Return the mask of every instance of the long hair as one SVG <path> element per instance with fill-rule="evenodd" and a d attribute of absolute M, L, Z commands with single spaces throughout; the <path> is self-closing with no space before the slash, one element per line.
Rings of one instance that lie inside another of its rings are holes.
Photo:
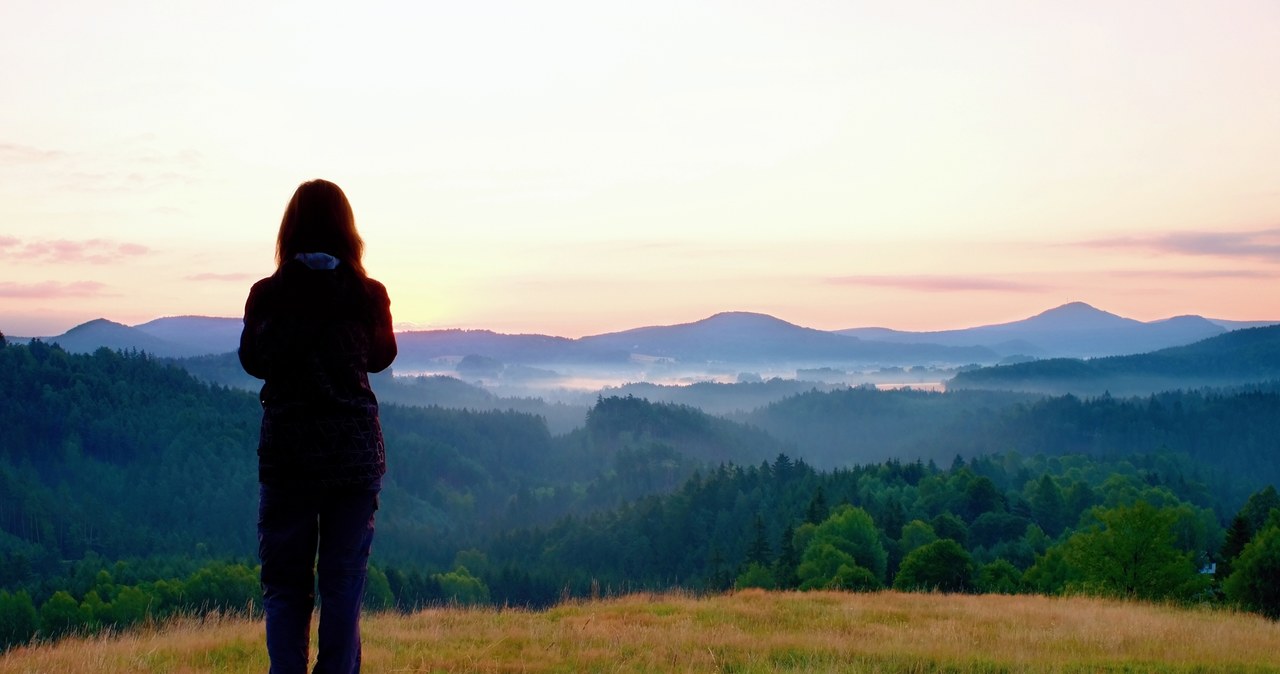
<path fill-rule="evenodd" d="M 357 231 L 352 207 L 343 191 L 335 183 L 318 179 L 302 183 L 294 193 L 284 213 L 278 235 L 276 249 L 276 266 L 281 267 L 300 253 L 322 252 L 331 255 L 350 267 L 362 278 L 367 277 L 362 261 L 364 243 Z"/>

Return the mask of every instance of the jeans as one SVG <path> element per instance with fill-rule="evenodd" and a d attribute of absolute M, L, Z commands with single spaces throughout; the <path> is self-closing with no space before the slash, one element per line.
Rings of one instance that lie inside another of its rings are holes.
<path fill-rule="evenodd" d="M 380 484 L 366 489 L 332 489 L 279 487 L 262 484 L 261 489 L 258 528 L 267 643 L 271 674 L 305 674 L 307 668 L 311 617 L 314 608 L 317 569 L 320 606 L 318 657 L 313 674 L 349 674 L 359 672 L 361 661 L 359 623 Z"/>

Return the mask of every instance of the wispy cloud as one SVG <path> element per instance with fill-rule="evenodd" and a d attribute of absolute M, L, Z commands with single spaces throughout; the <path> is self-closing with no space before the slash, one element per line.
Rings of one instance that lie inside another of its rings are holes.
<path fill-rule="evenodd" d="M 56 299 L 74 297 L 88 297 L 104 295 L 105 285 L 99 282 L 85 281 L 66 283 L 51 281 L 33 284 L 26 284 L 7 282 L 0 282 L 0 297 L 18 299 Z"/>
<path fill-rule="evenodd" d="M 212 281 L 235 282 L 243 282 L 252 280 L 256 280 L 257 276 L 247 273 L 201 273 L 192 275 L 185 276 L 183 280 L 196 281 Z"/>
<path fill-rule="evenodd" d="M 1046 286 L 1002 279 L 974 276 L 908 275 L 848 275 L 825 278 L 826 283 L 838 285 L 884 287 L 923 292 L 970 292 L 975 291 L 1020 293 L 1045 291 Z"/>
<path fill-rule="evenodd" d="M 1182 280 L 1239 279 L 1272 279 L 1278 277 L 1276 273 L 1254 270 L 1117 270 L 1109 272 L 1110 276 L 1129 279 Z"/>
<path fill-rule="evenodd" d="M 148 253 L 150 249 L 140 244 L 99 239 L 77 241 L 65 240 L 40 240 L 24 242 L 13 237 L 0 237 L 0 259 L 47 264 L 74 263 L 107 264 Z"/>
<path fill-rule="evenodd" d="M 0 142 L 0 161 L 37 162 L 61 159 L 67 156 L 65 152 L 6 142 Z"/>
<path fill-rule="evenodd" d="M 52 183 L 60 195 L 72 192 L 91 194 L 129 192 L 151 192 L 161 188 L 189 186 L 198 182 L 206 164 L 204 155 L 193 149 L 157 149 L 156 138 L 144 136 L 128 139 L 108 150 L 72 148 L 67 150 L 49 149 L 0 140 L 0 169 L 10 186 L 34 171 L 48 179 L 57 179 Z"/>
<path fill-rule="evenodd" d="M 1123 237 L 1086 241 L 1079 244 L 1085 247 L 1123 249 L 1144 249 L 1180 255 L 1228 257 L 1259 259 L 1280 263 L 1280 227 L 1251 231 L 1225 232 L 1178 232 L 1147 237 Z"/>

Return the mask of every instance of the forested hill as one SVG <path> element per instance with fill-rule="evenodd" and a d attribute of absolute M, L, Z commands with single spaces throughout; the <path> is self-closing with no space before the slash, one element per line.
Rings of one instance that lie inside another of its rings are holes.
<path fill-rule="evenodd" d="M 1203 597 L 1209 582 L 1198 571 L 1203 562 L 1219 559 L 1253 564 L 1245 546 L 1251 536 L 1280 537 L 1266 516 L 1280 498 L 1260 487 L 1279 482 L 1280 394 L 1270 390 L 1236 394 L 1170 393 L 1143 399 L 1038 398 L 990 392 L 931 393 L 858 389 L 794 396 L 744 417 L 749 425 L 713 417 L 693 408 L 628 397 L 598 399 L 580 430 L 554 436 L 538 415 L 383 405 L 390 468 L 383 490 L 371 598 L 406 608 L 447 599 L 543 604 L 600 587 L 718 589 L 738 585 L 1056 592 L 1103 587 L 1120 595 L 1191 599 Z M 141 571 L 175 558 L 197 566 L 219 560 L 246 560 L 233 571 L 253 598 L 258 402 L 252 393 L 200 382 L 181 369 L 135 353 L 72 354 L 40 342 L 0 347 L 0 606 L 0 624 L 16 611 L 30 619 L 39 605 L 42 634 L 58 635 L 78 625 L 133 624 L 161 590 Z M 1180 580 L 1155 588 L 1105 585 L 1125 580 L 1095 575 L 1088 562 L 1107 550 L 1113 534 L 1160 551 L 1151 574 Z M 101 576 L 106 560 L 129 560 L 129 588 Z M 1250 515 L 1223 547 L 1221 526 L 1243 502 Z M 127 598 L 135 608 L 126 622 L 110 616 Z M 903 460 L 869 461 L 867 452 L 899 453 Z M 0 633 L 0 647 L 31 630 Z M 930 575 L 957 569 L 960 577 Z M 86 610 L 95 622 L 76 622 Z"/>
<path fill-rule="evenodd" d="M 1228 501 L 1280 480 L 1280 390 L 1275 385 L 1236 392 L 1173 391 L 1140 398 L 1096 397 L 1045 397 L 987 391 L 928 392 L 909 390 L 885 391 L 863 388 L 801 394 L 734 418 L 764 430 L 794 448 L 795 453 L 819 467 L 834 467 L 899 458 L 947 461 L 957 455 L 968 457 L 1007 451 L 1029 454 L 1080 454 L 1108 458 L 1164 451 L 1183 453 L 1201 464 Z"/>
<path fill-rule="evenodd" d="M 1055 591 L 1078 577 L 1058 559 L 1038 563 L 1054 545 L 1093 525 L 1104 508 L 1127 508 L 1141 501 L 1166 511 L 1150 524 L 1174 532 L 1158 545 L 1174 544 L 1181 578 L 1194 580 L 1200 564 L 1215 557 L 1224 539 L 1213 500 L 1190 466 L 1174 455 L 1152 455 L 1104 462 L 1083 457 L 1024 457 L 1008 454 L 953 464 L 948 470 L 931 464 L 890 462 L 822 473 L 785 456 L 759 466 L 721 467 L 691 480 L 675 493 L 647 498 L 630 507 L 585 518 L 563 520 L 551 528 L 507 533 L 489 546 L 487 564 L 494 569 L 516 564 L 536 577 L 555 577 L 561 585 L 585 590 L 590 583 L 621 591 L 671 586 L 724 589 L 734 586 L 871 589 L 890 585 L 910 590 L 916 581 L 902 577 L 912 551 L 932 546 L 948 553 L 927 562 L 954 581 L 942 589 L 1011 592 L 1026 590 Z M 1263 520 L 1274 502 L 1274 488 L 1258 498 Z"/>
<path fill-rule="evenodd" d="M 1016 390 L 1059 395 L 1068 393 L 1091 396 L 1107 393 L 1114 395 L 1141 395 L 1168 390 L 1234 386 L 1280 380 L 1280 325 L 1234 331 L 1185 346 L 1175 347 L 1144 354 L 1080 360 L 1061 358 L 982 368 L 960 373 L 947 384 L 949 390 L 968 389 Z"/>
<path fill-rule="evenodd" d="M 35 564 L 78 559 L 91 551 L 109 559 L 166 555 L 251 556 L 255 550 L 256 446 L 261 411 L 255 394 L 200 382 L 183 370 L 143 355 L 101 349 L 91 354 L 73 354 L 38 341 L 0 347 L 0 562 L 15 554 Z M 509 411 L 472 411 L 384 404 L 382 413 L 390 467 L 384 491 L 385 512 L 380 521 L 379 554 L 388 559 L 445 560 L 468 541 L 503 527 L 534 524 L 564 514 L 610 507 L 657 490 L 674 489 L 699 467 L 727 462 L 751 463 L 776 453 L 779 446 L 769 438 L 689 408 L 630 399 L 608 399 L 598 406 L 586 428 L 564 437 L 552 436 L 541 416 Z"/>
<path fill-rule="evenodd" d="M 160 366 L 146 357 L 100 349 L 92 355 L 74 355 L 35 340 L 28 346 L 9 345 L 0 349 L 0 491 L 4 515 L 0 522 L 0 553 L 21 552 L 34 559 L 77 559 L 91 551 L 114 557 L 193 551 L 202 543 L 214 544 L 223 554 L 244 555 L 255 549 L 256 469 L 255 455 L 260 408 L 254 395 L 201 384 L 178 368 Z"/>
<path fill-rule="evenodd" d="M 1180 452 L 1202 462 L 1225 503 L 1234 503 L 1266 483 L 1280 483 L 1280 394 L 1273 391 L 1234 394 L 1170 393 L 1143 399 L 1033 398 L 1016 394 L 981 392 L 934 393 L 851 389 L 794 396 L 729 422 L 686 407 L 629 398 L 603 398 L 593 407 L 585 427 L 563 436 L 552 435 L 540 417 L 511 411 L 471 411 L 384 405 L 384 425 L 390 450 L 380 553 L 391 558 L 437 559 L 489 532 L 548 521 L 557 516 L 618 506 L 648 494 L 677 489 L 699 466 L 756 465 L 784 452 L 823 470 L 896 458 L 940 461 L 1007 451 L 1116 457 L 1160 451 Z M 0 553 L 19 551 L 73 560 L 92 550 L 109 558 L 206 550 L 216 554 L 250 555 L 254 549 L 257 429 L 261 411 L 253 394 L 204 383 L 146 356 L 104 350 L 81 356 L 37 342 L 0 348 L 0 507 Z"/>
<path fill-rule="evenodd" d="M 370 382 L 380 402 L 422 407 L 438 406 L 447 408 L 477 410 L 513 410 L 543 417 L 553 433 L 560 434 L 581 426 L 587 411 L 586 405 L 573 405 L 546 401 L 540 398 L 521 398 L 501 397 L 479 387 L 448 376 L 418 376 L 408 377 L 394 376 L 390 370 L 370 376 Z M 221 354 L 164 360 L 189 372 L 198 379 L 214 384 L 256 392 L 260 390 L 262 381 L 245 373 L 235 352 Z"/>

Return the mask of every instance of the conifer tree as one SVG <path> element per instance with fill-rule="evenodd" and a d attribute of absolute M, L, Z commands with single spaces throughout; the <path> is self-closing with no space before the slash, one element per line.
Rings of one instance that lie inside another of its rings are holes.
<path fill-rule="evenodd" d="M 1253 536 L 1253 532 L 1247 517 L 1242 512 L 1235 515 L 1227 531 L 1220 553 L 1221 558 L 1217 566 L 1215 576 L 1220 580 L 1224 580 L 1230 576 L 1234 562 Z"/>
<path fill-rule="evenodd" d="M 768 567 L 771 561 L 772 555 L 771 547 L 768 542 L 764 520 L 758 512 L 753 521 L 754 537 L 748 549 L 746 563 L 756 563 L 763 567 Z"/>
<path fill-rule="evenodd" d="M 1273 510 L 1268 523 L 1243 549 L 1236 561 L 1234 570 L 1225 583 L 1224 589 L 1228 598 L 1248 609 L 1257 611 L 1271 618 L 1280 620 L 1280 509 Z"/>
<path fill-rule="evenodd" d="M 823 488 L 819 485 L 807 508 L 805 522 L 817 525 L 827 519 L 829 513 L 829 509 Z"/>
<path fill-rule="evenodd" d="M 784 589 L 793 589 L 799 586 L 797 571 L 800 562 L 800 555 L 796 548 L 794 540 L 794 528 L 788 524 L 782 535 L 779 553 L 774 566 L 774 577 L 776 581 L 777 587 Z"/>

